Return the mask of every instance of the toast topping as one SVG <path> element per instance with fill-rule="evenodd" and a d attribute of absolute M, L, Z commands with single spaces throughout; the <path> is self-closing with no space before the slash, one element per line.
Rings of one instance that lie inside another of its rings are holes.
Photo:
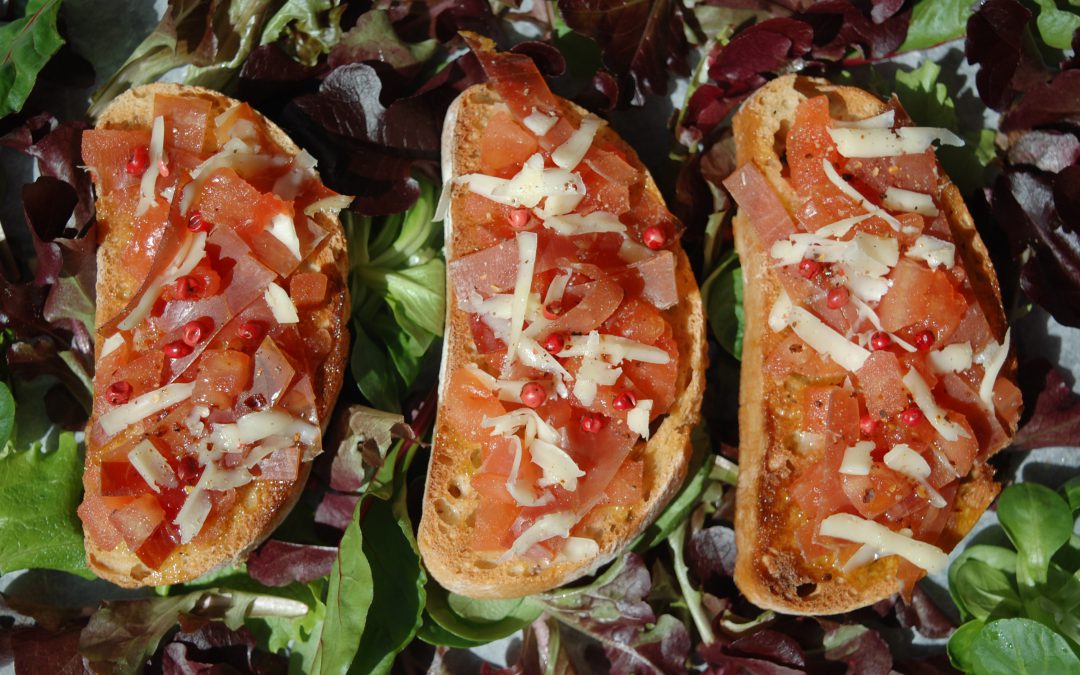
<path fill-rule="evenodd" d="M 660 201 L 645 189 L 645 174 L 615 141 L 598 118 L 580 115 L 554 98 L 528 57 L 478 52 L 493 87 L 502 97 L 483 133 L 476 170 L 456 179 L 451 214 L 457 226 L 468 233 L 451 254 L 449 270 L 457 308 L 466 314 L 476 347 L 471 363 L 448 372 L 443 412 L 455 435 L 483 445 L 482 464 L 471 480 L 482 501 L 475 520 L 472 547 L 500 562 L 522 556 L 535 565 L 575 558 L 598 547 L 587 531 L 588 515 L 595 510 L 642 502 L 641 462 L 630 458 L 637 442 L 649 439 L 651 423 L 667 413 L 673 403 L 680 356 L 664 312 L 678 303 L 672 247 L 678 241 L 678 224 Z"/>
<path fill-rule="evenodd" d="M 828 98 L 821 96 L 800 103 L 785 141 L 790 181 L 800 200 L 792 215 L 754 164 L 745 164 L 725 182 L 767 254 L 782 288 L 769 309 L 765 346 L 765 414 L 778 441 L 765 462 L 787 462 L 790 470 L 769 475 L 765 489 L 790 501 L 786 539 L 762 524 L 771 548 L 791 551 L 820 578 L 838 569 L 848 574 L 882 556 L 898 555 L 903 559 L 899 575 L 906 591 L 925 571 L 941 568 L 946 556 L 937 545 L 953 510 L 961 480 L 1008 440 L 1003 429 L 1016 426 L 1020 391 L 1000 374 L 1008 353 L 1008 333 L 997 343 L 959 260 L 946 215 L 932 142 L 955 144 L 959 139 L 947 130 L 910 127 L 898 109 L 865 120 L 838 122 L 830 119 Z M 820 443 L 804 443 L 807 434 L 822 438 Z"/>
<path fill-rule="evenodd" d="M 192 542 L 239 498 L 237 489 L 253 481 L 296 482 L 301 464 L 319 452 L 322 440 L 312 377 L 327 353 L 319 334 L 329 280 L 324 273 L 299 269 L 328 234 L 311 216 L 317 211 L 340 209 L 348 200 L 321 185 L 309 155 L 290 156 L 271 139 L 267 125 L 243 103 L 213 119 L 207 97 L 158 95 L 149 129 L 96 129 L 83 134 L 83 156 L 96 181 L 100 230 L 131 242 L 109 263 L 126 293 L 127 306 L 98 330 L 100 350 L 95 377 L 95 422 L 88 435 L 87 491 L 78 511 L 97 547 L 109 551 L 123 543 L 149 568 L 159 569 L 178 546 Z"/>

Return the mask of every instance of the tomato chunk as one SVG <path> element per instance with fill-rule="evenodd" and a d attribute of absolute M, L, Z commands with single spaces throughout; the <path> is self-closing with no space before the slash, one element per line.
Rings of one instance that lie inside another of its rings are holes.
<path fill-rule="evenodd" d="M 516 121 L 508 111 L 497 111 L 488 121 L 480 141 L 480 159 L 483 173 L 496 176 L 509 176 L 517 173 L 523 163 L 539 149 L 536 137 Z"/>
<path fill-rule="evenodd" d="M 291 276 L 289 288 L 290 296 L 297 308 L 307 308 L 321 305 L 325 300 L 328 284 L 328 277 L 321 273 L 296 273 Z"/>
<path fill-rule="evenodd" d="M 191 400 L 195 405 L 207 405 L 223 409 L 232 407 L 236 400 L 238 394 L 246 388 L 251 377 L 251 357 L 243 352 L 235 350 L 207 350 L 200 361 L 195 381 L 195 385 Z"/>
<path fill-rule="evenodd" d="M 886 331 L 896 332 L 909 327 L 913 333 L 926 329 L 932 331 L 936 341 L 943 345 L 957 328 L 967 308 L 966 300 L 957 290 L 943 269 L 932 270 L 906 257 L 902 257 L 891 273 L 892 286 L 882 299 L 877 310 L 883 327 Z"/>

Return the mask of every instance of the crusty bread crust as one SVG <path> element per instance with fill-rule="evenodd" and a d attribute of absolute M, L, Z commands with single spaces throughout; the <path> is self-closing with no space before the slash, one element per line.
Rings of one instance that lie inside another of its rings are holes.
<path fill-rule="evenodd" d="M 255 481 L 237 489 L 237 500 L 228 517 L 211 518 L 196 539 L 173 552 L 157 570 L 147 568 L 122 541 L 114 551 L 101 550 L 88 536 L 84 540 L 89 566 L 97 575 L 124 587 L 171 584 L 192 580 L 220 566 L 242 559 L 280 524 L 300 496 L 311 468 L 311 461 L 302 462 L 297 480 L 291 484 Z M 350 307 L 347 282 L 348 264 L 345 235 L 338 218 L 321 211 L 314 217 L 330 234 L 297 271 L 320 271 L 331 277 L 330 293 L 324 306 L 316 311 L 316 326 L 328 329 L 334 343 L 324 363 L 312 374 L 318 414 L 325 426 L 338 395 L 347 364 L 349 338 L 347 324 Z M 99 222 L 96 326 L 100 329 L 127 305 L 140 283 L 122 270 L 121 254 L 133 233 Z M 171 84 L 153 84 L 136 88 L 119 96 L 101 115 L 95 127 L 99 129 L 147 129 L 152 123 L 153 102 L 155 94 L 195 96 L 212 101 L 215 116 L 239 103 L 225 95 L 200 87 Z M 264 119 L 273 141 L 287 154 L 297 154 L 301 149 L 276 125 Z M 98 463 L 104 452 L 115 444 L 111 443 L 103 447 L 87 447 L 86 467 Z M 101 411 L 95 409 L 87 428 L 88 434 Z M 86 484 L 86 490 L 99 488 Z M 102 340 L 95 341 L 99 350 Z"/>
<path fill-rule="evenodd" d="M 598 508 L 589 515 L 585 534 L 599 542 L 599 555 L 590 559 L 536 566 L 516 558 L 498 565 L 498 553 L 474 551 L 470 546 L 471 524 L 481 503 L 469 480 L 482 461 L 480 443 L 468 443 L 450 433 L 444 417 L 437 418 L 418 537 L 419 548 L 429 572 L 448 590 L 471 597 L 496 598 L 518 597 L 554 588 L 590 573 L 613 558 L 658 515 L 683 482 L 691 449 L 690 433 L 699 418 L 707 359 L 703 310 L 699 291 L 685 253 L 678 249 L 676 272 L 680 304 L 664 313 L 673 328 L 681 359 L 686 360 L 677 384 L 678 398 L 650 441 L 638 445 L 630 456 L 644 459 L 645 501 L 635 506 Z M 444 182 L 479 169 L 479 139 L 500 98 L 488 85 L 476 85 L 463 92 L 450 108 L 444 125 L 442 154 Z M 440 396 L 445 394 L 448 373 L 473 361 L 477 353 L 465 312 L 448 301 Z M 452 189 L 445 225 L 447 259 L 453 260 L 468 223 L 460 217 L 460 197 L 467 188 L 456 184 Z M 601 133 L 625 152 L 634 165 L 643 168 L 632 149 L 605 126 Z M 659 190 L 646 171 L 646 189 L 659 197 Z M 579 116 L 585 111 L 574 107 Z"/>
<path fill-rule="evenodd" d="M 781 287 L 765 250 L 757 241 L 750 223 L 741 212 L 734 219 L 735 241 L 744 274 L 744 310 L 746 319 L 740 390 L 740 471 L 737 494 L 736 526 L 737 558 L 735 581 L 742 592 L 758 607 L 794 614 L 813 615 L 840 613 L 868 605 L 899 591 L 898 556 L 886 557 L 847 574 L 808 567 L 792 547 L 777 547 L 774 542 L 793 541 L 793 529 L 787 497 L 775 489 L 791 452 L 773 433 L 773 421 L 767 418 L 767 399 L 773 390 L 764 373 L 768 313 Z M 795 211 L 800 199 L 782 174 L 785 139 L 797 106 L 808 97 L 827 95 L 833 119 L 863 119 L 883 112 L 886 104 L 871 94 L 855 87 L 833 85 L 824 80 L 790 75 L 771 81 L 745 102 L 732 121 L 739 166 L 752 161 L 762 173 L 790 213 Z M 1007 325 L 997 282 L 988 254 L 957 188 L 941 171 L 939 182 L 941 198 L 957 250 L 996 340 L 1002 341 Z M 949 551 L 971 528 L 999 491 L 990 467 L 981 462 L 961 483 L 953 511 L 938 544 Z M 1011 359 L 1004 372 L 1015 372 L 1015 359 Z"/>

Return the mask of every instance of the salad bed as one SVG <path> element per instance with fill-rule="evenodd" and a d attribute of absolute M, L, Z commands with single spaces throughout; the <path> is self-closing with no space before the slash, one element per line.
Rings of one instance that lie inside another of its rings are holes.
<path fill-rule="evenodd" d="M 159 23 L 116 70 L 100 71 L 108 56 L 88 49 L 87 3 L 33 0 L 10 5 L 0 32 L 0 141 L 17 177 L 5 181 L 4 238 L 0 259 L 0 572 L 4 573 L 1 648 L 17 672 L 301 672 L 718 672 L 1080 672 L 1080 486 L 1075 459 L 1046 486 L 1023 482 L 1006 487 L 997 504 L 1000 527 L 989 527 L 962 544 L 948 571 L 947 590 L 924 581 L 908 603 L 898 598 L 847 615 L 813 618 L 764 613 L 741 598 L 733 583 L 737 380 L 742 338 L 741 275 L 730 240 L 730 201 L 720 184 L 735 164 L 728 119 L 739 103 L 771 77 L 795 71 L 849 81 L 899 99 L 917 123 L 957 129 L 968 144 L 940 151 L 941 162 L 963 191 L 995 261 L 1010 318 L 1037 333 L 1050 315 L 1072 345 L 1080 317 L 1080 15 L 1070 2 L 985 0 L 754 3 L 680 0 L 524 2 L 339 2 L 335 0 L 168 0 Z M 712 341 L 709 387 L 687 483 L 660 517 L 616 562 L 585 583 L 514 601 L 477 601 L 448 593 L 425 575 L 414 539 L 433 415 L 445 303 L 441 224 L 431 222 L 438 199 L 439 134 L 447 105 L 483 75 L 459 35 L 474 30 L 535 59 L 555 91 L 603 115 L 639 151 L 687 229 L 684 240 L 705 295 Z M 80 431 L 89 415 L 95 273 L 93 197 L 79 154 L 81 131 L 124 88 L 164 78 L 215 87 L 251 103 L 315 156 L 327 186 L 358 198 L 343 219 L 349 240 L 353 346 L 351 370 L 325 446 L 300 505 L 247 562 L 187 583 L 133 595 L 89 578 L 76 511 L 81 491 Z M 1080 403 L 1072 388 L 1080 362 L 1047 362 L 1036 340 L 1020 336 L 1018 347 L 1026 412 L 1013 449 L 993 462 L 1008 481 L 1026 450 L 1078 444 Z M 960 87 L 959 69 L 973 75 L 974 87 Z M 68 104 L 94 92 L 88 110 Z"/>

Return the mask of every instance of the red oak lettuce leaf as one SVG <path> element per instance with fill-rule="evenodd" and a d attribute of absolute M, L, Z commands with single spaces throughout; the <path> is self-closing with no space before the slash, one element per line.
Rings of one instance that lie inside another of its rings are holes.
<path fill-rule="evenodd" d="M 794 638 L 774 630 L 764 629 L 739 638 L 729 644 L 729 651 L 755 657 L 760 657 L 779 664 L 799 668 L 804 668 L 807 662 L 803 649 Z"/>
<path fill-rule="evenodd" d="M 705 671 L 711 675 L 726 675 L 730 673 L 752 673 L 756 675 L 798 675 L 808 672 L 802 668 L 794 668 L 765 659 L 743 656 L 731 653 L 731 645 L 721 641 L 717 641 L 707 645 L 703 644 L 699 645 L 697 651 L 710 667 Z"/>
<path fill-rule="evenodd" d="M 285 675 L 288 671 L 288 659 L 282 655 L 268 653 L 258 649 L 255 637 L 246 626 L 233 631 L 220 622 L 204 622 L 196 628 L 180 631 L 167 643 L 162 645 L 152 659 L 149 672 L 160 672 L 164 675 L 189 675 L 197 673 L 234 673 L 256 675 Z"/>
<path fill-rule="evenodd" d="M 891 675 L 893 660 L 888 645 L 878 632 L 864 626 L 852 624 L 846 625 L 836 623 L 828 620 L 820 619 L 819 622 L 826 631 L 824 639 L 826 659 L 848 663 L 848 672 L 863 675 Z"/>
<path fill-rule="evenodd" d="M 899 11 L 904 3 L 897 0 L 873 0 L 870 4 L 870 11 L 866 12 L 866 3 L 841 0 L 831 0 L 813 4 L 799 17 L 814 27 L 814 57 L 822 60 L 837 61 L 844 59 L 850 50 L 855 49 L 871 60 L 881 59 L 893 53 L 906 38 L 911 10 Z"/>
<path fill-rule="evenodd" d="M 916 586 L 910 603 L 905 602 L 902 598 L 898 599 L 894 606 L 897 619 L 903 628 L 913 628 L 922 635 L 929 638 L 944 638 L 951 634 L 956 625 L 938 606 L 930 596 L 920 586 Z"/>
<path fill-rule="evenodd" d="M 744 99 L 770 79 L 790 68 L 793 62 L 807 54 L 812 46 L 814 31 L 808 23 L 790 18 L 773 18 L 753 25 L 739 32 L 725 45 L 720 46 L 710 55 L 709 76 L 712 81 L 699 87 L 690 98 L 683 125 L 699 138 L 718 126 Z"/>
<path fill-rule="evenodd" d="M 1057 124 L 1080 125 L 1080 70 L 1074 69 L 1061 72 L 1048 82 L 1036 85 L 1025 91 L 1021 99 L 1006 114 L 1001 124 L 1001 129 L 1006 132 Z"/>
<path fill-rule="evenodd" d="M 686 554 L 688 563 L 696 578 L 703 584 L 715 576 L 731 577 L 734 573 L 735 559 L 735 537 L 733 529 L 722 524 L 697 531 L 691 535 Z"/>
<path fill-rule="evenodd" d="M 1012 142 L 1008 150 L 1007 157 L 1010 164 L 1032 166 L 1046 172 L 1057 173 L 1076 163 L 1080 156 L 1080 139 L 1070 133 L 1051 130 L 1030 130 L 1019 134 Z"/>
<path fill-rule="evenodd" d="M 267 586 L 276 587 L 285 586 L 293 582 L 306 583 L 329 575 L 338 551 L 337 547 L 300 544 L 271 539 L 258 548 L 249 558 L 247 564 L 248 574 L 257 581 Z"/>
<path fill-rule="evenodd" d="M 350 523 L 357 503 L 360 499 L 360 495 L 347 495 L 328 491 L 316 509 L 315 518 L 316 523 L 332 527 L 344 531 Z"/>
<path fill-rule="evenodd" d="M 684 30 L 683 8 L 679 0 L 565 0 L 559 3 L 559 9 L 568 25 L 577 32 L 595 40 L 602 48 L 604 65 L 629 85 L 623 87 L 633 105 L 642 105 L 647 94 L 663 95 L 667 93 L 670 73 L 689 75 L 687 57 L 689 46 Z"/>
<path fill-rule="evenodd" d="M 1026 171 L 1012 170 L 999 177 L 993 187 L 992 202 L 997 220 L 1003 225 L 1014 253 L 1018 257 L 1027 252 L 1026 259 L 1021 269 L 1021 288 L 1030 298 L 1044 307 L 1061 323 L 1072 326 L 1080 326 L 1080 240 L 1074 224 L 1066 224 L 1055 208 L 1053 179 L 1051 175 Z"/>
<path fill-rule="evenodd" d="M 644 561 L 637 555 L 631 554 L 618 561 L 594 584 L 577 590 L 544 597 L 548 613 L 558 614 L 558 619 L 601 641 L 612 673 L 635 673 L 654 675 L 685 672 L 687 659 L 691 645 L 689 632 L 685 625 L 670 615 L 657 616 L 646 600 L 652 587 L 652 579 Z"/>
<path fill-rule="evenodd" d="M 1045 386 L 1038 396 L 1031 417 L 1017 433 L 1013 442 L 1016 447 L 1029 450 L 1041 447 L 1074 445 L 1080 436 L 1080 397 L 1073 393 L 1060 370 L 1051 367 L 1046 373 Z"/>
<path fill-rule="evenodd" d="M 965 50 L 968 61 L 978 66 L 976 84 L 980 97 L 987 106 L 996 110 L 1005 110 L 1017 91 L 1025 88 L 1031 83 L 1046 79 L 1037 56 L 1032 53 L 1024 38 L 1033 13 L 1017 0 L 986 0 L 968 20 Z"/>
<path fill-rule="evenodd" d="M 12 663 L 15 672 L 20 675 L 81 675 L 86 672 L 79 651 L 79 642 L 80 630 L 51 631 L 39 626 L 15 629 L 9 633 Z"/>

